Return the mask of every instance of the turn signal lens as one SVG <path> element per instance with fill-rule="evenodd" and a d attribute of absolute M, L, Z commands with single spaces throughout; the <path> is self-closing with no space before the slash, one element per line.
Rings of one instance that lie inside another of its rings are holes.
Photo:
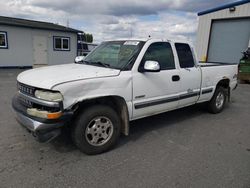
<path fill-rule="evenodd" d="M 48 113 L 47 116 L 48 119 L 57 119 L 61 117 L 62 116 L 62 112 L 58 112 L 54 113 Z"/>

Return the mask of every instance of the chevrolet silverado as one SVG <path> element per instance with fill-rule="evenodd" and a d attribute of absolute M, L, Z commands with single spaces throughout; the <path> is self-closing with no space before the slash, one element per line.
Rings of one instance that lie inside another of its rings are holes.
<path fill-rule="evenodd" d="M 114 146 L 121 133 L 129 136 L 129 122 L 137 119 L 199 103 L 207 102 L 208 110 L 212 113 L 218 113 L 222 111 L 226 103 L 230 98 L 231 91 L 236 88 L 238 65 L 215 63 L 198 63 L 193 47 L 190 44 L 176 41 L 150 38 L 143 40 L 125 40 L 107 41 L 102 43 L 84 58 L 79 58 L 75 63 L 38 68 L 25 71 L 18 75 L 17 80 L 18 92 L 13 98 L 12 105 L 16 113 L 16 118 L 39 142 L 47 142 L 58 136 L 64 127 L 68 127 L 75 145 L 83 152 L 87 154 L 97 154 L 108 150 Z"/>

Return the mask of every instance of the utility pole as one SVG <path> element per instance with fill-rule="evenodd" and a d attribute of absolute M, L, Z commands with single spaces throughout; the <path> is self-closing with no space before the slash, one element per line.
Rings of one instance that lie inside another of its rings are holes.
<path fill-rule="evenodd" d="M 130 38 L 132 38 L 133 34 L 132 25 L 130 23 Z"/>
<path fill-rule="evenodd" d="M 69 27 L 69 19 L 67 19 L 66 26 Z"/>

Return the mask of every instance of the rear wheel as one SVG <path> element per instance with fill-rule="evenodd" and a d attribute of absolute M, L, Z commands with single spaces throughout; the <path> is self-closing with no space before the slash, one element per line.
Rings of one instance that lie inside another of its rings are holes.
<path fill-rule="evenodd" d="M 224 108 L 226 101 L 226 92 L 225 88 L 221 87 L 217 87 L 217 89 L 216 89 L 214 94 L 212 98 L 209 102 L 208 107 L 209 112 L 216 114 L 216 113 L 220 113 Z"/>
<path fill-rule="evenodd" d="M 75 124 L 72 130 L 72 138 L 76 146 L 83 152 L 87 154 L 98 154 L 106 151 L 113 147 L 117 141 L 120 135 L 121 127 L 120 119 L 115 111 L 111 107 L 107 106 L 100 105 L 96 105 L 88 108 L 78 115 L 78 117 L 75 122 Z"/>

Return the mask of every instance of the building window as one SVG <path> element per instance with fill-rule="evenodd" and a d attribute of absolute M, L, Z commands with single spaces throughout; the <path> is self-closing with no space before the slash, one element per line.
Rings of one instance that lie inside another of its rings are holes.
<path fill-rule="evenodd" d="M 8 48 L 7 33 L 7 32 L 0 31 L 0 48 L 8 49 L 6 48 Z"/>
<path fill-rule="evenodd" d="M 57 51 L 70 51 L 70 38 L 68 37 L 54 37 L 54 50 Z"/>

